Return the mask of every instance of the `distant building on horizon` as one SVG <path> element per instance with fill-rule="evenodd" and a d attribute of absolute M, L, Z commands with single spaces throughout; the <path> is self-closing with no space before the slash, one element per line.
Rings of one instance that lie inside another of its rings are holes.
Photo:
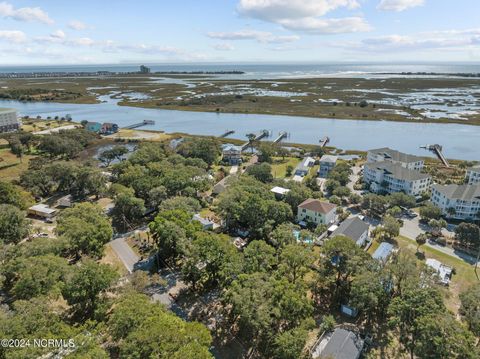
<path fill-rule="evenodd" d="M 140 73 L 145 74 L 147 74 L 151 72 L 151 69 L 149 67 L 142 65 L 140 67 Z"/>
<path fill-rule="evenodd" d="M 20 129 L 21 123 L 18 118 L 16 109 L 10 108 L 0 108 L 0 133 L 17 131 Z"/>

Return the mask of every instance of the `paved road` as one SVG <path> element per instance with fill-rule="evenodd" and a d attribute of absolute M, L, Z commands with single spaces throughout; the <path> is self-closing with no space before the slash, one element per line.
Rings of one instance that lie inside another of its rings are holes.
<path fill-rule="evenodd" d="M 130 273 L 132 273 L 134 269 L 135 263 L 139 262 L 140 258 L 131 248 L 126 241 L 124 237 L 121 237 L 114 240 L 109 243 L 113 249 L 125 266 Z"/>

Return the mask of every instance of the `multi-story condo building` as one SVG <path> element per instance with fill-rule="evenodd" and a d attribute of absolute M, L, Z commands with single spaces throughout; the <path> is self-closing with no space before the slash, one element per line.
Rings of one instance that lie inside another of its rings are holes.
<path fill-rule="evenodd" d="M 4 132 L 8 132 L 15 131 L 19 130 L 21 124 L 19 120 L 17 115 L 17 111 L 15 109 L 7 108 L 0 108 L 0 133 Z"/>
<path fill-rule="evenodd" d="M 326 178 L 331 170 L 334 168 L 338 158 L 337 156 L 327 155 L 323 155 L 320 160 L 319 162 L 320 164 L 318 174 L 319 177 Z"/>
<path fill-rule="evenodd" d="M 436 185 L 432 186 L 431 202 L 436 206 L 441 209 L 444 216 L 448 218 L 463 220 L 474 220 L 478 218 L 480 213 L 480 184 L 468 185 L 470 184 L 460 185 L 451 184 L 449 185 Z"/>
<path fill-rule="evenodd" d="M 473 167 L 467 169 L 466 174 L 466 182 L 469 184 L 479 184 L 480 182 L 480 165 L 477 165 Z"/>
<path fill-rule="evenodd" d="M 389 148 L 381 148 L 367 151 L 367 162 L 369 163 L 382 162 L 386 161 L 391 163 L 398 164 L 407 169 L 420 171 L 424 165 L 424 160 L 420 157 L 408 154 L 403 153 Z"/>
<path fill-rule="evenodd" d="M 371 192 L 385 192 L 389 193 L 398 192 L 403 192 L 409 195 L 418 196 L 428 191 L 431 185 L 431 177 L 427 174 L 422 173 L 419 171 L 406 168 L 399 164 L 388 162 L 379 162 L 377 163 L 366 163 L 364 167 L 364 173 L 363 175 L 365 183 L 369 184 Z"/>

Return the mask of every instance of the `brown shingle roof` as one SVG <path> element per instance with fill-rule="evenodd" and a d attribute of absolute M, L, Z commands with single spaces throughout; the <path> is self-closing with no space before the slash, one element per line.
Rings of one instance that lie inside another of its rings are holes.
<path fill-rule="evenodd" d="M 328 213 L 332 210 L 336 208 L 336 205 L 327 202 L 323 202 L 317 199 L 314 199 L 310 198 L 301 203 L 298 207 L 303 209 L 307 209 L 312 211 L 317 212 L 324 214 Z"/>

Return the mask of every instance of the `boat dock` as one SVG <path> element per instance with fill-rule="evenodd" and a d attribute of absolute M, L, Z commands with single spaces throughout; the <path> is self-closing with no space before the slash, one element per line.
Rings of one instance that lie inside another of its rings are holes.
<path fill-rule="evenodd" d="M 226 130 L 221 136 L 220 134 L 220 138 L 224 138 L 235 133 L 235 131 L 233 130 Z"/>
<path fill-rule="evenodd" d="M 123 127 L 125 129 L 133 129 L 144 126 L 149 125 L 154 125 L 155 123 L 155 121 L 153 120 L 143 120 L 142 122 L 138 123 Z"/>
<path fill-rule="evenodd" d="M 434 153 L 444 165 L 446 167 L 450 167 L 449 163 L 445 157 L 442 152 L 442 146 L 438 144 L 433 144 L 435 145 L 428 145 L 420 147 L 428 150 Z"/>
<path fill-rule="evenodd" d="M 269 131 L 264 129 L 257 135 L 252 134 L 250 135 L 246 135 L 249 137 L 249 141 L 242 145 L 242 151 L 249 147 L 253 142 L 258 141 L 259 141 L 264 138 L 269 136 L 270 134 L 270 132 Z M 256 137 L 253 137 L 254 136 Z"/>
<path fill-rule="evenodd" d="M 277 143 L 281 142 L 280 141 L 288 136 L 288 133 L 285 131 L 281 131 L 283 132 L 280 132 L 278 137 L 273 141 L 274 144 Z"/>
<path fill-rule="evenodd" d="M 330 140 L 328 136 L 326 136 L 322 138 L 319 142 L 320 143 L 320 147 L 322 147 L 322 148 L 326 146 L 329 142 Z"/>

